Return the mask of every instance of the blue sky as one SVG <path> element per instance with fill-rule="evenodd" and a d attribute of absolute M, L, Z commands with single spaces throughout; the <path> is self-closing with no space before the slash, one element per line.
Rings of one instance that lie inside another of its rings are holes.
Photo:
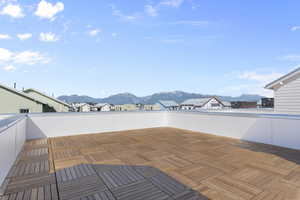
<path fill-rule="evenodd" d="M 208 94 L 230 95 L 251 94 L 272 95 L 269 91 L 263 90 L 264 85 L 299 66 L 300 62 L 300 1 L 251 0 L 246 1 L 236 0 L 221 1 L 217 0 L 99 0 L 42 0 L 0 0 L 0 83 L 12 86 L 15 81 L 19 88 L 35 88 L 50 94 L 60 95 L 65 94 L 78 94 L 102 97 L 121 92 L 129 92 L 142 96 L 157 92 L 179 90 Z"/>

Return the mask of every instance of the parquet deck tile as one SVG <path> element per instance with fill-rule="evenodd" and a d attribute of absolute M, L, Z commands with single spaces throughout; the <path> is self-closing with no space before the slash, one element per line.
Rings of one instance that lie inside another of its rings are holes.
<path fill-rule="evenodd" d="M 149 182 L 145 180 L 141 180 L 143 181 L 133 183 L 133 184 L 122 186 L 124 187 L 118 187 L 117 189 L 113 190 L 113 192 L 118 200 L 165 200 L 169 198 L 169 196 Z"/>
<path fill-rule="evenodd" d="M 148 178 L 152 184 L 153 184 L 158 187 L 163 191 L 169 195 L 172 196 L 176 196 L 182 193 L 188 189 L 187 187 L 169 176 L 164 173 L 163 173 L 160 172 L 155 175 Z"/>
<path fill-rule="evenodd" d="M 215 177 L 205 181 L 204 184 L 206 184 L 211 188 L 216 188 L 221 191 L 222 191 L 226 194 L 234 199 L 243 199 L 248 200 L 258 195 L 262 192 L 262 190 L 249 184 L 243 182 L 232 178 L 232 177 L 225 176 L 221 176 L 219 177 Z"/>
<path fill-rule="evenodd" d="M 178 169 L 178 172 L 182 174 L 191 179 L 197 183 L 200 184 L 205 180 L 212 177 L 223 175 L 224 173 L 215 168 L 206 165 L 202 165 L 196 164 L 195 165 L 186 167 L 187 168 Z"/>
<path fill-rule="evenodd" d="M 97 172 L 99 176 L 110 189 L 114 189 L 125 185 L 129 185 L 130 184 L 138 181 L 144 179 L 144 177 L 142 176 L 131 167 L 124 167 L 116 168 L 112 167 L 111 166 L 112 170 L 105 170 L 97 169 Z"/>
<path fill-rule="evenodd" d="M 233 173 L 232 177 L 236 179 L 250 184 L 255 186 L 259 188 L 262 188 L 269 184 L 276 179 L 280 179 L 281 177 L 279 174 L 278 176 L 275 174 L 270 172 L 264 171 L 254 168 L 250 167 L 246 167 L 246 168 L 241 169 L 236 172 Z"/>
<path fill-rule="evenodd" d="M 115 158 L 116 158 L 112 153 L 105 151 L 100 151 L 102 152 L 97 152 L 86 154 L 85 157 L 88 162 L 93 162 L 91 163 L 102 161 L 111 160 Z"/>
<path fill-rule="evenodd" d="M 45 199 L 50 200 L 66 199 L 103 200 L 197 200 L 205 199 L 222 200 L 300 200 L 300 151 L 268 145 L 236 140 L 235 139 L 171 128 L 154 128 L 149 129 L 93 134 L 79 135 L 27 141 L 6 180 L 7 186 L 1 200 L 41 200 Z M 194 190 L 198 191 L 201 195 L 197 195 Z"/>
<path fill-rule="evenodd" d="M 208 198 L 202 195 L 199 195 L 199 193 L 194 191 L 188 190 L 185 191 L 174 196 L 173 197 L 172 199 L 177 200 L 208 200 Z"/>
<path fill-rule="evenodd" d="M 290 184 L 294 184 L 296 186 L 300 187 L 300 168 L 298 168 L 290 172 L 290 174 L 284 177 L 284 180 L 290 183 Z"/>
<path fill-rule="evenodd" d="M 72 157 L 68 159 L 60 160 L 54 160 L 55 169 L 61 169 L 71 167 L 75 165 L 87 163 L 88 162 L 85 158 L 84 156 L 75 156 L 77 157 Z"/>
<path fill-rule="evenodd" d="M 117 155 L 116 157 L 123 161 L 125 163 L 131 165 L 141 165 L 146 163 L 150 161 L 141 155 L 137 154 L 129 154 L 127 155 Z"/>
<path fill-rule="evenodd" d="M 78 149 L 70 148 L 66 148 L 62 149 L 53 151 L 53 159 L 56 160 L 62 160 L 71 158 L 77 156 L 81 155 L 80 151 Z"/>
<path fill-rule="evenodd" d="M 93 195 L 96 193 L 105 191 L 107 188 L 103 182 L 98 176 L 93 175 L 91 176 L 80 177 L 79 179 L 58 183 L 58 188 L 60 199 L 63 200 L 75 199 Z"/>

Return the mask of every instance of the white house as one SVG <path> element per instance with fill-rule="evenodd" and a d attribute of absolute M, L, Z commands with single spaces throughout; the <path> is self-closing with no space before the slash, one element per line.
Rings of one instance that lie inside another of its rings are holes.
<path fill-rule="evenodd" d="M 189 110 L 206 109 L 221 109 L 225 107 L 223 103 L 215 97 L 212 97 L 208 98 L 203 98 L 193 99 L 189 99 L 185 101 L 180 104 L 180 108 L 183 110 Z"/>
<path fill-rule="evenodd" d="M 275 112 L 291 114 L 300 114 L 300 68 L 297 68 L 297 69 L 278 79 L 265 86 L 266 89 L 270 89 L 274 91 L 274 110 Z"/>
<path fill-rule="evenodd" d="M 91 106 L 89 104 L 85 103 L 75 103 L 74 106 L 75 107 L 77 112 L 90 112 L 91 110 Z"/>
<path fill-rule="evenodd" d="M 95 105 L 92 107 L 93 112 L 94 111 L 107 112 L 112 110 L 111 107 L 113 106 L 107 103 L 99 103 Z"/>

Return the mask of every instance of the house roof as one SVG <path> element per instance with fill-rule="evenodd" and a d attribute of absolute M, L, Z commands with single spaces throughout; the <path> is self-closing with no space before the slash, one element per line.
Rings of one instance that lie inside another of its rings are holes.
<path fill-rule="evenodd" d="M 102 107 L 106 105 L 111 105 L 108 103 L 99 103 L 93 106 L 96 107 Z"/>
<path fill-rule="evenodd" d="M 35 98 L 32 97 L 23 92 L 17 91 L 17 90 L 6 86 L 2 84 L 0 84 L 0 88 L 2 88 L 15 94 L 23 97 L 30 100 L 41 104 L 45 104 L 45 103 L 35 99 Z"/>
<path fill-rule="evenodd" d="M 71 106 L 72 108 L 72 106 L 66 103 L 55 98 L 51 97 L 47 95 L 42 92 L 39 91 L 35 89 L 29 88 L 31 89 L 27 89 L 23 92 L 27 93 L 34 92 L 38 94 L 54 101 L 60 104 L 62 104 L 70 108 Z"/>
<path fill-rule="evenodd" d="M 162 100 L 158 102 L 165 107 L 179 106 L 175 101 L 169 100 Z"/>
<path fill-rule="evenodd" d="M 76 107 L 81 107 L 86 105 L 89 106 L 91 106 L 87 103 L 74 103 L 73 105 Z"/>
<path fill-rule="evenodd" d="M 198 106 L 202 106 L 206 103 L 211 99 L 213 98 L 198 98 L 196 99 L 190 99 L 186 100 L 180 104 L 183 105 L 189 105 Z"/>
<path fill-rule="evenodd" d="M 210 97 L 206 98 L 201 98 L 193 99 L 189 99 L 181 103 L 181 105 L 188 105 L 199 106 L 203 106 L 212 99 L 214 99 L 218 101 L 220 103 L 224 105 L 225 105 L 224 103 L 217 98 L 215 97 Z"/>
<path fill-rule="evenodd" d="M 231 106 L 231 102 L 227 101 L 222 101 L 222 104 L 225 106 Z"/>
<path fill-rule="evenodd" d="M 287 74 L 279 78 L 265 86 L 266 89 L 274 89 L 274 87 L 279 85 L 280 87 L 282 84 L 283 83 L 288 83 L 294 76 L 299 75 L 300 75 L 300 67 Z"/>

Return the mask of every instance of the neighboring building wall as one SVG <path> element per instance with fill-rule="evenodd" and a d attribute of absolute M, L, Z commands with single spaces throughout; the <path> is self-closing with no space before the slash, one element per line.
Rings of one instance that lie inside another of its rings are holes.
<path fill-rule="evenodd" d="M 100 110 L 103 112 L 107 112 L 111 110 L 111 106 L 109 104 L 105 104 L 107 105 L 102 106 Z"/>
<path fill-rule="evenodd" d="M 300 75 L 297 76 L 293 78 L 295 79 L 282 86 L 274 90 L 274 99 L 275 99 L 274 103 L 275 108 L 275 112 L 286 113 L 296 114 L 300 114 Z"/>
<path fill-rule="evenodd" d="M 115 111 L 137 111 L 138 109 L 138 107 L 134 104 L 125 104 L 123 105 L 115 105 Z"/>
<path fill-rule="evenodd" d="M 90 105 L 86 104 L 82 105 L 79 107 L 79 112 L 90 112 L 91 110 L 91 109 Z"/>
<path fill-rule="evenodd" d="M 194 106 L 192 105 L 181 105 L 180 108 L 182 110 L 193 110 L 194 108 Z"/>
<path fill-rule="evenodd" d="M 234 101 L 236 102 L 231 102 L 231 107 L 234 109 L 241 109 L 245 108 L 243 109 L 253 108 L 257 108 L 257 102 L 248 102 L 238 101 Z"/>
<path fill-rule="evenodd" d="M 46 103 L 54 108 L 56 112 L 69 112 L 70 108 L 68 106 L 64 105 L 61 103 L 59 103 L 49 98 L 39 94 L 33 91 L 29 91 L 31 92 L 27 92 L 27 94 L 33 97 L 33 98 Z"/>
<path fill-rule="evenodd" d="M 161 107 L 157 104 L 156 104 L 150 105 L 152 104 L 148 105 L 146 105 L 148 104 L 144 105 L 144 110 L 149 111 L 156 111 L 161 110 Z"/>
<path fill-rule="evenodd" d="M 42 112 L 43 110 L 43 106 L 42 104 L 29 99 L 9 91 L 2 88 L 0 88 L 0 100 L 1 98 L 0 107 L 0 112 L 1 114 L 8 113 L 20 113 L 20 110 L 23 109 L 28 109 L 30 113 L 38 112 Z"/>

